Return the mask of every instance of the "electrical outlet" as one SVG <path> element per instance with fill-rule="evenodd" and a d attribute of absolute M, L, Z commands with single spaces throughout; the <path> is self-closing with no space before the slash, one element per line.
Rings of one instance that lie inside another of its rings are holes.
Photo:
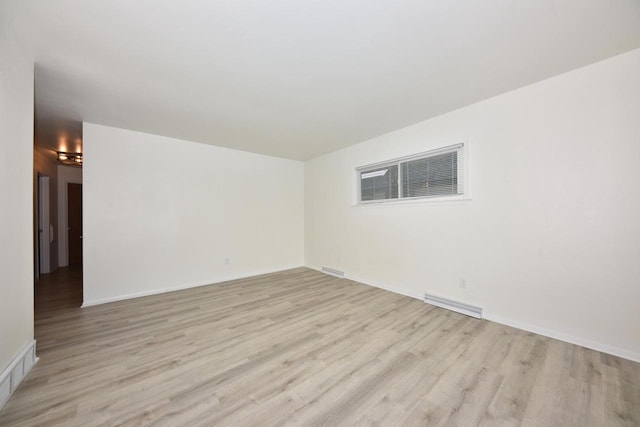
<path fill-rule="evenodd" d="M 467 282 L 464 278 L 460 278 L 459 281 L 459 287 L 463 289 L 467 288 Z"/>
<path fill-rule="evenodd" d="M 231 262 L 230 257 L 229 259 L 228 257 L 224 259 L 224 264 L 226 265 L 230 265 Z"/>
<path fill-rule="evenodd" d="M 336 256 L 336 261 L 338 265 L 339 265 L 341 261 L 341 257 L 340 256 Z"/>

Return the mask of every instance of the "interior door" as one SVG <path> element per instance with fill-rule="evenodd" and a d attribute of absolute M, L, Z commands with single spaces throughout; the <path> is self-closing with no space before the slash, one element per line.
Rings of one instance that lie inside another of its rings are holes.
<path fill-rule="evenodd" d="M 69 266 L 82 265 L 82 184 L 68 183 L 68 237 L 69 259 Z"/>

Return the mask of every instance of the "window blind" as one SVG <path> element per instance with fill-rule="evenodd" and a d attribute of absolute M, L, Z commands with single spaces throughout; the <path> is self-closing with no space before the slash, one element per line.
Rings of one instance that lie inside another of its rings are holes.
<path fill-rule="evenodd" d="M 390 201 L 400 199 L 437 197 L 464 195 L 464 158 L 463 154 L 464 144 L 460 144 L 433 151 L 365 167 L 358 168 L 359 186 L 359 202 Z"/>
<path fill-rule="evenodd" d="M 398 165 L 391 165 L 361 172 L 360 176 L 361 186 L 361 201 L 381 200 L 398 198 Z"/>
<path fill-rule="evenodd" d="M 446 153 L 409 161 L 401 163 L 402 173 L 402 198 L 442 196 L 462 194 L 462 183 L 458 178 L 458 151 Z"/>

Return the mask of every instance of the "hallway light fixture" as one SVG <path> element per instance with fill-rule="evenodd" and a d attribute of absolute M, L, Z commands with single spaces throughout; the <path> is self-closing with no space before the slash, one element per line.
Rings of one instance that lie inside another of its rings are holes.
<path fill-rule="evenodd" d="M 83 157 L 82 153 L 57 152 L 58 161 L 64 165 L 82 167 L 83 161 Z"/>

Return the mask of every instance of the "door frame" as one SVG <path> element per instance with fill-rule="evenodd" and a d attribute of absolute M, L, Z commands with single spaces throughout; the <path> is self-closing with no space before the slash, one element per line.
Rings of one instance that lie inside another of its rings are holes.
<path fill-rule="evenodd" d="M 60 191 L 58 195 L 58 212 L 59 230 L 61 230 L 59 238 L 59 266 L 69 266 L 69 253 L 68 230 L 68 184 L 83 184 L 82 179 L 79 180 L 75 179 L 62 179 L 59 172 L 59 177 L 60 181 L 59 185 Z"/>
<path fill-rule="evenodd" d="M 50 246 L 52 238 L 50 227 L 50 177 L 38 173 L 38 184 L 37 189 L 38 193 L 37 202 L 38 203 L 37 212 L 38 219 L 37 224 L 38 255 L 37 272 L 37 277 L 43 274 L 47 274 L 51 272 Z"/>

